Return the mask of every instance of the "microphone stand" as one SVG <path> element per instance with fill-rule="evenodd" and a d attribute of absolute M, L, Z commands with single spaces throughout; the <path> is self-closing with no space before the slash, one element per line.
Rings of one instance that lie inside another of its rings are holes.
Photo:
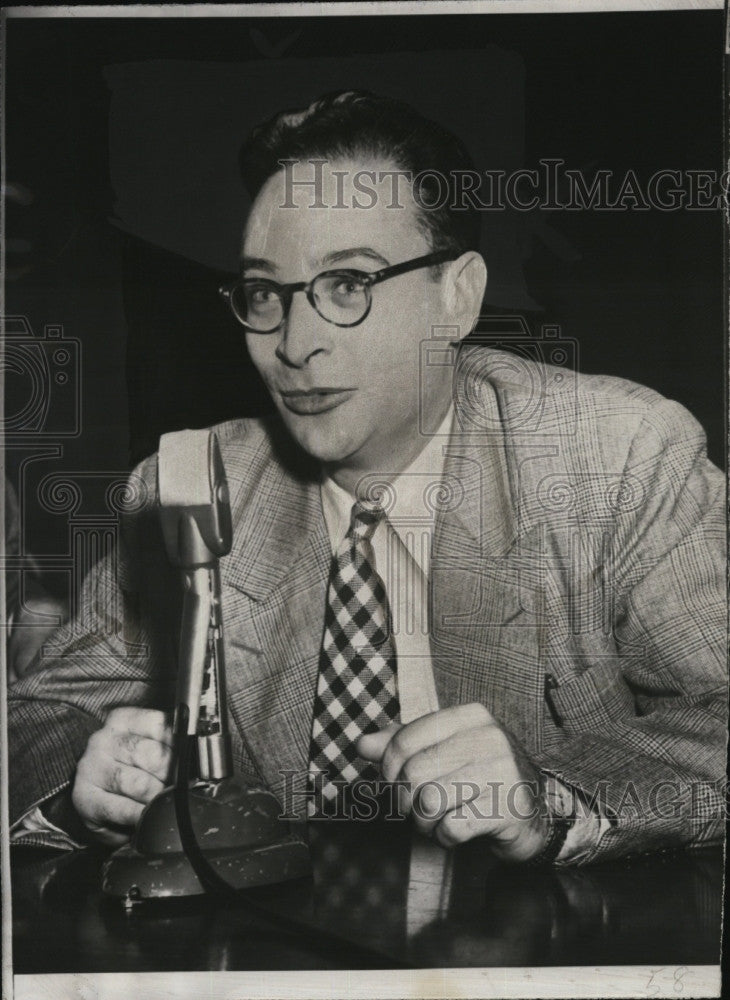
<path fill-rule="evenodd" d="M 280 817 L 281 805 L 268 789 L 243 784 L 234 777 L 227 711 L 219 559 L 231 551 L 232 527 L 226 475 L 215 433 L 207 430 L 178 432 L 162 436 L 157 470 L 161 523 L 168 558 L 181 572 L 183 597 L 174 724 L 175 785 L 165 789 L 145 807 L 130 843 L 116 851 L 104 865 L 102 892 L 122 900 L 127 908 L 148 899 L 191 896 L 207 892 L 230 895 L 244 888 L 310 875 L 311 870 L 308 847 Z M 198 778 L 191 781 L 191 769 L 196 755 Z"/>

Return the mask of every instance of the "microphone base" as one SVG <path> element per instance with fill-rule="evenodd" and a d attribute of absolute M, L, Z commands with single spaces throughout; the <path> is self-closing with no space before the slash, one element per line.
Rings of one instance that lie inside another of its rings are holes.
<path fill-rule="evenodd" d="M 265 789 L 242 785 L 233 778 L 215 782 L 199 780 L 188 789 L 190 814 L 196 839 L 208 863 L 234 891 L 312 875 L 308 845 L 289 829 L 289 824 L 279 818 L 280 806 L 273 794 Z M 144 810 L 131 843 L 117 850 L 104 864 L 102 886 L 104 894 L 120 899 L 128 907 L 145 900 L 203 895 L 205 891 L 182 848 L 175 815 L 173 788 L 162 791 Z"/>

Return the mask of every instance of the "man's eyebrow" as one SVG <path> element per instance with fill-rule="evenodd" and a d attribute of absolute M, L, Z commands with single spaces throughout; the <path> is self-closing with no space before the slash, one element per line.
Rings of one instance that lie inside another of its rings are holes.
<path fill-rule="evenodd" d="M 381 267 L 388 267 L 390 262 L 381 254 L 372 248 L 363 246 L 343 249 L 329 252 L 320 259 L 320 266 L 324 266 L 339 263 L 355 257 L 363 257 L 371 260 Z M 258 270 L 274 275 L 278 269 L 274 263 L 264 258 L 246 256 L 242 256 L 240 262 L 241 271 Z"/>
<path fill-rule="evenodd" d="M 389 266 L 389 261 L 374 249 L 369 247 L 354 247 L 330 252 L 321 259 L 322 265 L 327 264 L 338 263 L 353 257 L 363 257 L 368 258 L 383 267 Z"/>
<path fill-rule="evenodd" d="M 275 273 L 277 269 L 275 265 L 267 259 L 254 257 L 242 256 L 240 260 L 240 267 L 242 272 L 248 270 L 262 270 L 271 274 Z"/>

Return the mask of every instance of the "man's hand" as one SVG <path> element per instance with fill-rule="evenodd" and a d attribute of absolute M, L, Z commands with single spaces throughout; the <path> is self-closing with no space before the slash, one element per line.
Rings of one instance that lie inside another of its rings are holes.
<path fill-rule="evenodd" d="M 416 826 L 447 847 L 483 835 L 489 835 L 494 854 L 505 860 L 526 861 L 540 853 L 548 839 L 549 827 L 539 803 L 539 771 L 511 735 L 501 728 L 483 705 L 472 703 L 436 711 L 405 725 L 394 724 L 379 732 L 362 736 L 357 742 L 357 751 L 363 758 L 379 764 L 385 780 L 408 782 L 413 790 L 410 802 Z"/>
<path fill-rule="evenodd" d="M 145 805 L 169 783 L 172 763 L 172 731 L 164 713 L 151 709 L 124 707 L 110 711 L 104 726 L 90 737 L 85 753 L 78 763 L 72 795 L 73 805 L 87 828 L 103 843 L 118 847 L 130 840 L 130 831 L 125 829 L 135 825 Z"/>

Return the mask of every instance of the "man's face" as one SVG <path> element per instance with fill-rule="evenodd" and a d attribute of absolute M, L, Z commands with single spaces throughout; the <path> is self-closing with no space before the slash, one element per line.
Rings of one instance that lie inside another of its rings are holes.
<path fill-rule="evenodd" d="M 337 327 L 318 315 L 303 292 L 294 293 L 288 318 L 273 334 L 246 333 L 249 352 L 291 434 L 304 450 L 327 466 L 343 486 L 353 489 L 361 475 L 371 472 L 398 473 L 421 450 L 426 440 L 419 437 L 419 405 L 428 406 L 431 418 L 446 414 L 450 400 L 451 372 L 448 368 L 427 371 L 423 389 L 419 389 L 420 342 L 431 335 L 432 327 L 449 323 L 442 280 L 434 281 L 427 267 L 374 285 L 370 313 L 357 327 Z M 353 190 L 350 178 L 359 170 L 392 170 L 394 165 L 384 162 L 364 164 L 344 161 L 330 163 L 324 170 L 323 200 L 327 206 L 345 202 L 344 208 L 315 208 L 313 189 L 288 185 L 283 171 L 269 178 L 253 205 L 243 238 L 243 276 L 264 277 L 282 283 L 309 281 L 322 271 L 343 268 L 372 272 L 431 252 L 431 247 L 417 225 L 416 211 L 408 192 L 400 194 L 401 207 L 392 208 L 393 194 L 389 180 L 374 185 L 378 198 L 370 208 L 354 207 L 353 196 L 366 203 L 369 199 Z M 294 165 L 293 180 L 312 180 L 314 167 L 307 163 Z M 345 171 L 344 189 L 336 190 L 334 171 Z M 295 207 L 282 208 L 287 198 Z"/>

